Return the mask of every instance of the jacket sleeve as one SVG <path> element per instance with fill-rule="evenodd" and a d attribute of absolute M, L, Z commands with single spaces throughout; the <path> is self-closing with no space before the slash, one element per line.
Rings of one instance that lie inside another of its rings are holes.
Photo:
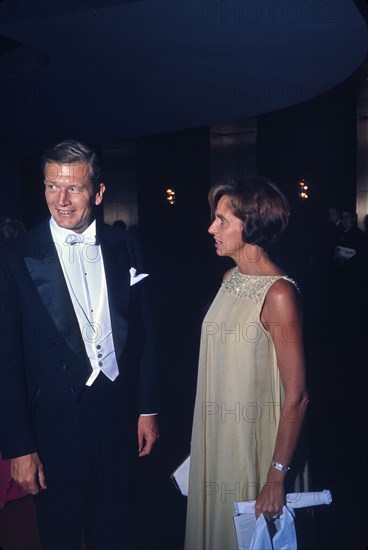
<path fill-rule="evenodd" d="M 6 261 L 0 260 L 0 296 L 1 300 L 0 307 L 0 447 L 3 458 L 12 458 L 25 455 L 36 451 L 36 447 L 31 424 L 27 395 L 23 359 L 22 332 L 22 324 L 21 311 L 16 282 Z"/>
<path fill-rule="evenodd" d="M 159 377 L 157 361 L 156 344 L 155 332 L 149 293 L 150 284 L 149 277 L 142 281 L 142 285 L 140 290 L 141 294 L 141 298 L 140 302 L 142 322 L 144 327 L 144 338 L 140 366 L 139 395 L 139 410 L 140 414 L 159 413 Z"/>
<path fill-rule="evenodd" d="M 159 371 L 157 361 L 155 325 L 152 312 L 151 295 L 151 277 L 150 275 L 131 287 L 131 317 L 130 322 L 132 330 L 134 334 L 135 345 L 139 348 L 139 378 L 138 385 L 139 389 L 138 400 L 138 412 L 141 414 L 150 414 L 159 412 Z M 126 243 L 131 266 L 136 268 L 138 273 L 146 272 L 144 266 L 143 258 L 140 241 L 135 235 L 131 235 L 127 232 L 126 239 Z"/>

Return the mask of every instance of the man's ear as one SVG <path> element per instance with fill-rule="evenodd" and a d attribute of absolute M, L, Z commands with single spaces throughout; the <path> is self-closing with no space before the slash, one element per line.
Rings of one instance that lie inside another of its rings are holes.
<path fill-rule="evenodd" d="M 95 205 L 100 205 L 102 201 L 104 192 L 105 192 L 105 185 L 102 183 L 100 183 L 98 192 L 96 193 L 95 198 Z"/>

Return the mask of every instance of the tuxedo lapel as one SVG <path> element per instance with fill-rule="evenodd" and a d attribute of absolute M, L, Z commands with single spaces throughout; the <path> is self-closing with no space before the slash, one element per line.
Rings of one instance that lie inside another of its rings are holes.
<path fill-rule="evenodd" d="M 60 263 L 56 247 L 53 242 L 51 233 L 48 222 L 37 227 L 36 234 L 39 240 L 33 241 L 38 243 L 37 247 L 30 249 L 24 253 L 24 261 L 28 271 L 36 287 L 42 301 L 56 327 L 71 349 L 84 361 L 86 360 L 85 350 L 80 332 L 78 323 L 69 294 Z M 35 239 L 34 232 L 32 238 Z"/>
<path fill-rule="evenodd" d="M 130 276 L 129 271 L 130 265 L 125 241 L 117 240 L 115 236 L 110 232 L 108 228 L 104 227 L 100 233 L 101 237 L 101 245 L 107 286 L 109 305 L 113 334 L 115 352 L 118 362 L 124 348 L 128 333 L 129 304 L 130 282 Z"/>
<path fill-rule="evenodd" d="M 25 264 L 43 303 L 56 327 L 71 349 L 85 362 L 86 357 L 85 350 L 78 323 L 69 294 L 58 256 L 58 252 L 52 238 L 49 223 L 45 222 L 33 231 L 31 246 L 27 247 L 27 242 L 24 254 Z M 125 241 L 116 239 L 115 235 L 105 227 L 100 227 L 98 233 L 104 264 L 115 351 L 118 360 L 122 353 L 128 333 L 130 278 L 129 270 L 131 266 Z M 34 242 L 38 243 L 35 248 Z"/>

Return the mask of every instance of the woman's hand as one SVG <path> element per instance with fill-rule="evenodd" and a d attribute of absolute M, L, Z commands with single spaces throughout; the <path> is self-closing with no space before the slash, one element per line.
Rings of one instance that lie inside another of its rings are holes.
<path fill-rule="evenodd" d="M 267 481 L 260 492 L 259 496 L 256 500 L 255 511 L 257 520 L 262 513 L 267 521 L 272 521 L 281 515 L 285 501 L 285 496 L 284 483 L 281 481 Z"/>

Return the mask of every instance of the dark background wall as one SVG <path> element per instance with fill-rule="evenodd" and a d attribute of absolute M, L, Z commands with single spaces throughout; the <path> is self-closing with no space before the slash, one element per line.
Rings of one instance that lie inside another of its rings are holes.
<path fill-rule="evenodd" d="M 355 205 L 356 187 L 356 94 L 353 80 L 349 80 L 333 90 L 300 105 L 260 116 L 258 120 L 258 171 L 285 186 L 294 207 L 297 208 L 300 202 L 295 201 L 297 182 L 303 177 L 310 185 L 310 199 L 306 202 L 309 211 L 319 218 L 326 217 L 326 208 L 335 201 Z M 298 214 L 304 211 L 298 209 Z"/>
<path fill-rule="evenodd" d="M 303 518 L 298 530 L 308 528 L 303 538 L 308 544 L 304 548 L 327 548 L 331 530 L 335 529 L 333 548 L 360 548 L 365 538 L 363 525 L 352 536 L 343 528 L 336 528 L 336 518 L 342 517 L 351 494 L 339 468 L 324 467 L 333 457 L 342 456 L 345 465 L 349 462 L 350 451 L 343 451 L 339 437 L 345 430 L 351 434 L 350 445 L 357 466 L 352 482 L 366 488 L 363 457 L 357 461 L 359 443 L 365 424 L 362 408 L 366 363 L 361 326 L 358 341 L 353 334 L 348 341 L 344 329 L 356 321 L 354 312 L 347 320 L 339 309 L 338 291 L 332 315 L 325 298 L 326 279 L 319 266 L 319 247 L 329 206 L 337 202 L 356 205 L 356 107 L 353 81 L 348 81 L 330 92 L 300 105 L 258 117 L 256 127 L 256 147 L 246 147 L 241 158 L 241 148 L 236 147 L 237 155 L 231 157 L 232 173 L 241 175 L 245 166 L 257 166 L 258 173 L 271 178 L 283 189 L 292 206 L 292 219 L 281 256 L 301 287 L 305 314 L 308 379 L 312 400 L 307 428 L 310 440 L 312 490 L 330 488 L 334 491 L 335 507 L 329 511 L 318 510 Z M 170 479 L 170 473 L 190 450 L 191 425 L 195 393 L 201 322 L 207 305 L 213 298 L 230 261 L 216 257 L 211 237 L 207 234 L 210 218 L 207 196 L 211 181 L 213 158 L 219 152 L 211 146 L 211 127 L 202 127 L 188 130 L 134 139 L 135 157 L 129 156 L 129 172 L 137 188 L 138 228 L 145 254 L 147 271 L 150 275 L 162 382 L 162 399 L 160 419 L 161 439 L 153 456 L 140 463 L 138 482 L 132 505 L 136 508 L 135 530 L 139 533 L 141 509 L 148 507 L 153 511 L 145 521 L 151 534 L 150 548 L 173 550 L 181 548 L 184 534 L 186 499 L 177 492 Z M 43 185 L 39 165 L 41 151 L 9 165 L 9 182 L 13 173 L 21 183 L 20 192 L 5 194 L 2 210 L 20 216 L 28 228 L 48 215 L 43 196 Z M 345 412 L 340 408 L 347 386 L 359 408 Z M 298 182 L 303 176 L 310 186 L 310 200 L 301 202 L 298 196 Z M 116 173 L 116 163 L 109 167 L 109 155 L 102 155 L 107 174 L 116 174 L 115 189 L 122 174 Z M 344 370 L 354 363 L 355 378 L 346 385 Z M 166 188 L 175 189 L 176 201 L 173 207 L 166 200 Z M 228 176 L 228 164 L 223 162 L 223 175 L 217 164 L 216 177 Z M 104 143 L 96 147 L 103 152 Z"/>

